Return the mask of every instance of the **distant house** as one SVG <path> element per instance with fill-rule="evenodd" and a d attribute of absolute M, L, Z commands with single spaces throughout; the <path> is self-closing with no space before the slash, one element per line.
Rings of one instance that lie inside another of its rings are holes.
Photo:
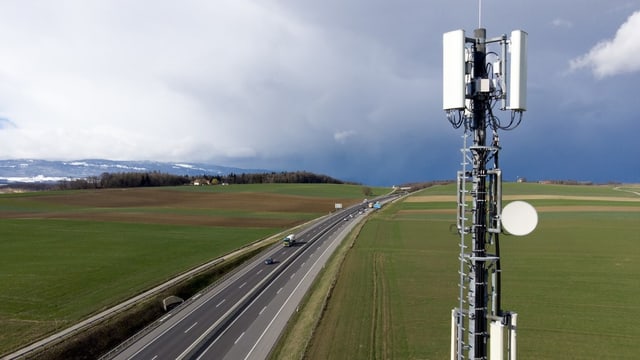
<path fill-rule="evenodd" d="M 209 185 L 211 183 L 206 179 L 194 179 L 192 183 L 193 186 Z"/>

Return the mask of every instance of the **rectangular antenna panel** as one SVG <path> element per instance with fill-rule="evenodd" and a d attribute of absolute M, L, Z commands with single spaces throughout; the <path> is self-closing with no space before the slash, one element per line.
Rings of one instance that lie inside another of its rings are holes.
<path fill-rule="evenodd" d="M 465 109 L 465 59 L 464 54 L 465 38 L 465 34 L 464 30 L 456 30 L 443 34 L 443 110 Z"/>
<path fill-rule="evenodd" d="M 511 44 L 510 53 L 511 51 L 509 94 L 509 109 L 522 111 L 526 110 L 526 98 L 527 76 L 527 33 L 520 30 L 516 30 L 511 32 Z"/>
<path fill-rule="evenodd" d="M 500 321 L 491 321 L 489 331 L 490 329 L 490 355 L 489 359 L 504 359 L 504 325 L 502 325 Z"/>

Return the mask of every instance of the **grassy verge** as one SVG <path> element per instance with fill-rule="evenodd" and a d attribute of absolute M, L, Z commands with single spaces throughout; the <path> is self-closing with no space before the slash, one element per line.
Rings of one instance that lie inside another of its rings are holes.
<path fill-rule="evenodd" d="M 315 281 L 312 287 L 302 301 L 298 312 L 292 316 L 276 347 L 272 351 L 270 355 L 270 359 L 281 359 L 286 360 L 301 359 L 304 355 L 309 343 L 312 338 L 318 323 L 325 309 L 330 298 L 343 262 L 344 258 L 349 250 L 354 244 L 356 238 L 364 223 L 360 223 L 352 231 L 336 250 L 327 263 Z"/>

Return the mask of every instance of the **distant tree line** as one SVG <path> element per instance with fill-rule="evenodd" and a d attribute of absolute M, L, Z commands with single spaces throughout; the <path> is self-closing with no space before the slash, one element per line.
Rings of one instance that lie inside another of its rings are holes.
<path fill-rule="evenodd" d="M 548 184 L 569 185 L 593 185 L 595 184 L 591 181 L 582 181 L 574 180 L 568 179 L 570 180 L 545 180 L 539 181 L 539 183 Z M 608 184 L 615 184 L 617 183 L 611 182 Z"/>
<path fill-rule="evenodd" d="M 253 184 L 276 183 L 315 183 L 338 184 L 357 184 L 350 182 L 346 182 L 324 175 L 320 175 L 304 171 L 295 172 L 245 173 L 239 174 L 231 173 L 227 175 L 218 175 L 184 176 L 157 172 L 138 172 L 104 173 L 99 176 L 91 176 L 83 179 L 65 180 L 49 186 L 51 188 L 64 190 L 73 189 L 125 188 L 142 187 L 175 186 L 194 184 L 207 185 L 230 184 Z M 38 189 L 44 190 L 43 186 Z"/>
<path fill-rule="evenodd" d="M 61 189 L 87 189 L 110 188 L 154 187 L 161 186 L 174 186 L 188 184 L 191 179 L 187 176 L 181 176 L 157 172 L 147 172 L 143 173 L 137 172 L 127 172 L 125 173 L 104 173 L 99 176 L 90 176 L 86 178 L 70 180 L 65 180 L 58 182 L 54 188 Z"/>
<path fill-rule="evenodd" d="M 280 172 L 239 174 L 231 173 L 225 176 L 218 175 L 214 176 L 207 176 L 199 177 L 206 180 L 211 184 L 219 184 L 223 183 L 230 184 L 254 184 L 277 183 L 311 183 L 334 184 L 355 184 L 357 183 L 343 181 L 327 176 L 304 171 L 297 171 L 295 172 Z"/>

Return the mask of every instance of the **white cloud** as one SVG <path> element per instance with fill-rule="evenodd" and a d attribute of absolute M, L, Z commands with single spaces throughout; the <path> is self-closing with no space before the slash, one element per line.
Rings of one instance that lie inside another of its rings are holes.
<path fill-rule="evenodd" d="M 568 28 L 572 28 L 573 27 L 573 23 L 569 20 L 561 18 L 557 18 L 552 21 L 552 25 L 556 27 Z"/>
<path fill-rule="evenodd" d="M 594 75 L 599 78 L 633 72 L 640 70 L 640 10 L 630 16 L 625 23 L 621 25 L 613 39 L 602 41 L 596 45 L 586 54 L 570 61 L 570 69 L 574 71 L 585 68 L 591 69 Z"/>
<path fill-rule="evenodd" d="M 346 143 L 350 137 L 353 137 L 356 133 L 356 132 L 352 130 L 349 130 L 345 131 L 340 131 L 335 133 L 334 136 L 335 141 L 342 144 Z"/>

